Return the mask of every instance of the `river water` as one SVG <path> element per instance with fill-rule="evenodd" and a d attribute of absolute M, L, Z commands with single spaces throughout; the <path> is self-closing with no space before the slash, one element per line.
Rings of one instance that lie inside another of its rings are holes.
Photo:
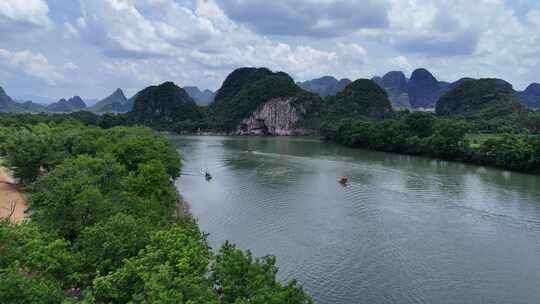
<path fill-rule="evenodd" d="M 275 254 L 280 269 L 279 278 L 284 281 L 296 278 L 317 303 L 540 303 L 540 177 L 432 159 L 350 149 L 310 138 L 274 137 L 172 137 L 184 158 L 183 176 L 176 183 L 204 232 L 208 232 L 210 243 L 215 250 L 227 239 L 259 256 L 267 254 Z M 200 171 L 209 168 L 214 179 L 207 183 Z M 346 174 L 350 181 L 348 186 L 339 185 L 338 178 Z"/>

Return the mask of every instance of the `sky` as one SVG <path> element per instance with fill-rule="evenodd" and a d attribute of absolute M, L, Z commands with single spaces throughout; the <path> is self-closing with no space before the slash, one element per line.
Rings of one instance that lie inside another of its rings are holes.
<path fill-rule="evenodd" d="M 128 97 L 147 86 L 171 80 L 181 86 L 195 85 L 201 88 L 218 89 L 224 79 L 233 69 L 244 66 L 267 67 L 275 71 L 285 71 L 298 81 L 330 75 L 340 78 L 370 78 L 394 70 L 403 70 L 407 76 L 417 67 L 428 68 L 439 80 L 454 81 L 464 76 L 504 78 L 521 91 L 530 83 L 540 81 L 540 1 L 532 0 L 210 0 L 0 0 L 0 85 L 13 97 L 43 102 L 76 95 L 89 99 L 101 99 L 121 87 Z"/>

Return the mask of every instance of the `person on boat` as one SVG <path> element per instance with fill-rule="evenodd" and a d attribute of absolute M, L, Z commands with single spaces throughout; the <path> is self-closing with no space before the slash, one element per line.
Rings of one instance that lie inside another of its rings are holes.
<path fill-rule="evenodd" d="M 212 179 L 212 178 L 211 174 L 207 171 L 205 173 L 205 179 L 208 180 Z"/>

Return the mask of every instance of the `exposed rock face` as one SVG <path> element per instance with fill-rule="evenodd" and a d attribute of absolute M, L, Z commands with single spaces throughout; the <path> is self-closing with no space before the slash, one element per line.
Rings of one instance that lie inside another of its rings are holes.
<path fill-rule="evenodd" d="M 103 113 L 107 112 L 112 113 L 123 113 L 131 111 L 132 103 L 129 103 L 122 90 L 118 87 L 111 95 L 100 101 L 90 108 L 93 112 Z"/>
<path fill-rule="evenodd" d="M 172 123 L 188 120 L 195 120 L 200 118 L 200 113 L 196 104 L 191 97 L 187 94 L 185 90 L 170 82 L 166 82 L 158 86 L 151 86 L 141 91 L 135 95 L 135 99 L 132 111 L 128 115 L 130 121 L 151 126 L 164 126 L 172 127 Z"/>
<path fill-rule="evenodd" d="M 241 122 L 236 133 L 240 135 L 278 135 L 282 136 L 299 135 L 304 135 L 311 134 L 313 131 L 305 129 L 299 128 L 296 125 L 305 114 L 305 109 L 294 105 L 294 98 L 275 98 L 270 100 L 258 108 L 252 115 Z"/>
<path fill-rule="evenodd" d="M 538 83 L 532 83 L 527 87 L 525 91 L 521 92 L 517 92 L 517 94 L 522 102 L 523 103 L 528 106 L 533 108 L 537 108 L 540 107 L 540 84 Z"/>
<path fill-rule="evenodd" d="M 481 79 L 477 80 L 470 80 L 462 82 L 460 85 L 441 96 L 436 106 L 436 113 L 439 115 L 458 115 L 468 117 L 474 115 L 489 119 L 491 118 L 500 117 L 520 111 L 523 107 L 515 95 L 511 84 L 503 80 L 497 79 Z"/>
<path fill-rule="evenodd" d="M 70 112 L 79 111 L 87 108 L 87 107 L 83 100 L 78 96 L 74 96 L 68 100 L 64 99 L 62 99 L 55 103 L 48 105 L 46 109 L 51 112 Z"/>
<path fill-rule="evenodd" d="M 197 104 L 201 106 L 205 106 L 209 104 L 214 100 L 215 94 L 215 93 L 207 89 L 202 91 L 197 87 L 195 86 L 187 86 L 183 88 L 194 100 Z"/>
<path fill-rule="evenodd" d="M 315 94 L 305 91 L 295 84 L 290 76 L 282 72 L 275 73 L 265 68 L 242 68 L 234 71 L 227 77 L 210 107 L 214 111 L 218 127 L 225 131 L 233 133 L 281 135 L 295 134 L 301 128 L 317 128 L 314 123 L 320 113 L 322 99 Z"/>
<path fill-rule="evenodd" d="M 426 69 L 416 69 L 412 74 L 410 79 L 408 83 L 408 91 L 410 103 L 413 108 L 433 108 L 441 93 L 439 83 L 435 77 Z"/>
<path fill-rule="evenodd" d="M 342 79 L 338 81 L 337 79 L 331 76 L 325 76 L 320 78 L 298 83 L 301 88 L 307 91 L 318 94 L 322 97 L 333 96 L 342 91 L 347 85 L 351 83 L 351 80 L 347 79 Z"/>

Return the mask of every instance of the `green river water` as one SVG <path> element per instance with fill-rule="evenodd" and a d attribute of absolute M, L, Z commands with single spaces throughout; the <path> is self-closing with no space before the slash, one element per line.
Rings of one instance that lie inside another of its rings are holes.
<path fill-rule="evenodd" d="M 209 233 L 210 244 L 215 249 L 227 239 L 244 249 L 249 249 L 256 255 L 272 254 L 277 256 L 281 280 L 297 279 L 318 303 L 540 303 L 540 177 L 431 159 L 351 149 L 309 138 L 275 137 L 194 137 L 171 137 L 184 157 L 183 175 L 176 183 L 203 231 Z M 208 183 L 201 173 L 207 167 L 214 178 Z M 348 186 L 339 185 L 338 178 L 343 175 L 350 177 Z"/>

